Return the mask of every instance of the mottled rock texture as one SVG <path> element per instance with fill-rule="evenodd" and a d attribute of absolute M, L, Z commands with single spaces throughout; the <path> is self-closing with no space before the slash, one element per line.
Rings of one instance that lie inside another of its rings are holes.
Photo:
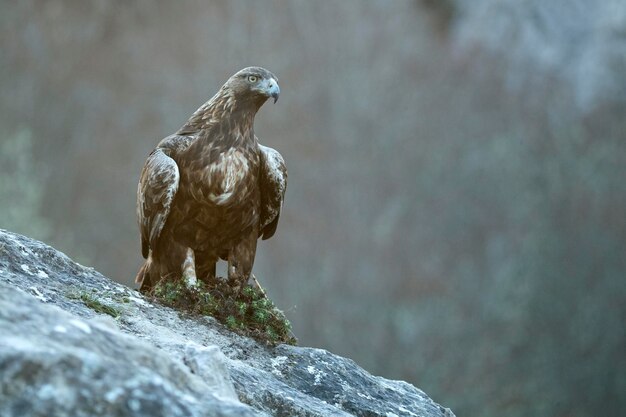
<path fill-rule="evenodd" d="M 452 412 L 435 403 L 424 393 L 408 383 L 372 376 L 352 361 L 318 349 L 288 346 L 269 347 L 230 332 L 211 318 L 187 317 L 174 310 L 155 304 L 135 291 L 111 281 L 94 270 L 77 264 L 63 254 L 38 241 L 0 230 L 0 416 L 196 416 L 413 416 L 434 417 L 453 416 Z"/>

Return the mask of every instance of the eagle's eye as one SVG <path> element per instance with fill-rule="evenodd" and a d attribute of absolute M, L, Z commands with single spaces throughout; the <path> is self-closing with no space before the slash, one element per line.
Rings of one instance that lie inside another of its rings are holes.
<path fill-rule="evenodd" d="M 255 75 L 250 75 L 248 76 L 248 80 L 251 84 L 252 83 L 258 82 L 257 81 L 259 77 Z"/>

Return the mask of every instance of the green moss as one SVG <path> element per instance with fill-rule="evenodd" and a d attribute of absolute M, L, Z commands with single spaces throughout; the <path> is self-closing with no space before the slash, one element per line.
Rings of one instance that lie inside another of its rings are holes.
<path fill-rule="evenodd" d="M 291 325 L 284 315 L 262 291 L 249 285 L 245 285 L 239 292 L 233 291 L 226 279 L 216 279 L 209 287 L 202 283 L 195 287 L 189 288 L 181 281 L 167 281 L 159 283 L 154 287 L 151 294 L 165 305 L 194 314 L 207 315 L 214 317 L 230 329 L 240 334 L 252 337 L 260 341 L 273 345 L 281 343 L 296 344 L 296 340 L 291 331 Z"/>
<path fill-rule="evenodd" d="M 121 311 L 109 305 L 104 304 L 96 298 L 92 294 L 85 292 L 81 292 L 77 294 L 68 294 L 69 298 L 79 299 L 89 308 L 98 313 L 106 314 L 116 318 L 121 316 Z"/>

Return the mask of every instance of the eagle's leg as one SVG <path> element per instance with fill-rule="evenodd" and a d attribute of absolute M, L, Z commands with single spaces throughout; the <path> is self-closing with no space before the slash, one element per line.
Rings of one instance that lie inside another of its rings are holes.
<path fill-rule="evenodd" d="M 196 254 L 197 261 L 196 264 L 196 272 L 198 279 L 206 285 L 210 286 L 214 286 L 216 281 L 216 266 L 218 259 L 215 255 L 209 253 L 201 252 Z"/>
<path fill-rule="evenodd" d="M 235 292 L 239 292 L 241 289 L 247 282 L 251 274 L 255 257 L 258 233 L 256 229 L 239 243 L 233 247 L 228 256 L 228 278 Z"/>
<path fill-rule="evenodd" d="M 194 252 L 191 248 L 187 248 L 185 257 L 182 266 L 182 277 L 185 284 L 188 288 L 192 288 L 197 286 L 197 280 L 195 262 L 195 257 Z"/>

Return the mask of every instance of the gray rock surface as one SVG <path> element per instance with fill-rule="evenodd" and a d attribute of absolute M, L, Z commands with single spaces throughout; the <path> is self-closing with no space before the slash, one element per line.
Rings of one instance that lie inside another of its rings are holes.
<path fill-rule="evenodd" d="M 63 254 L 40 242 L 0 229 L 0 416 L 292 416 L 453 416 L 452 412 L 435 403 L 421 391 L 406 382 L 388 380 L 370 375 L 352 361 L 319 349 L 288 346 L 268 347 L 232 333 L 211 318 L 188 317 L 145 298 L 135 291 L 111 281 L 92 269 L 77 264 Z M 89 298 L 111 309 L 112 317 L 87 306 Z"/>

